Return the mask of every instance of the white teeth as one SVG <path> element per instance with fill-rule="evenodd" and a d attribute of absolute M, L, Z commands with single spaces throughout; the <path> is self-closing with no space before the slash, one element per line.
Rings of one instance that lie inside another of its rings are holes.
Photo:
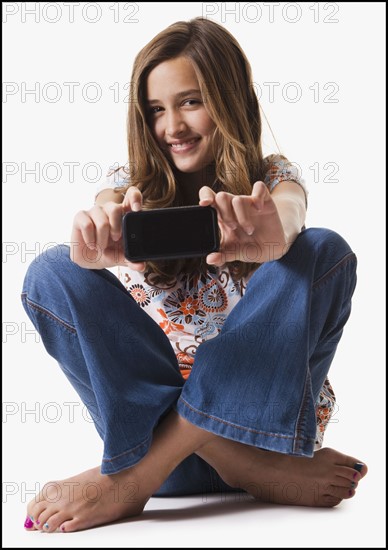
<path fill-rule="evenodd" d="M 183 148 L 188 145 L 196 142 L 197 140 L 197 138 L 196 138 L 192 140 L 187 142 L 176 144 L 171 144 L 169 145 L 173 148 Z"/>

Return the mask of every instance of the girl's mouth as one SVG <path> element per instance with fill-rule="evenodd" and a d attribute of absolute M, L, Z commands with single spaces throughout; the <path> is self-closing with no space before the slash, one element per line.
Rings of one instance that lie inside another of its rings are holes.
<path fill-rule="evenodd" d="M 173 153 L 178 153 L 176 154 L 188 152 L 194 148 L 201 138 L 195 138 L 187 141 L 182 141 L 174 143 L 169 143 L 168 146 Z"/>

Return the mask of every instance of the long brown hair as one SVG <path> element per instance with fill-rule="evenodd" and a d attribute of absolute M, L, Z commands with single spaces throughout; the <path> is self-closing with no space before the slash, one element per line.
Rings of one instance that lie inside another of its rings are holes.
<path fill-rule="evenodd" d="M 184 205 L 184 200 L 174 168 L 159 147 L 147 122 L 146 92 L 148 75 L 160 63 L 182 56 L 190 60 L 196 73 L 205 107 L 216 126 L 212 140 L 214 156 L 212 171 L 215 175 L 213 189 L 226 191 L 237 195 L 251 193 L 253 182 L 263 178 L 263 160 L 261 144 L 261 121 L 258 101 L 254 90 L 250 65 L 238 42 L 224 27 L 208 19 L 198 17 L 187 22 L 183 21 L 176 22 L 157 35 L 140 51 L 135 60 L 131 80 L 131 94 L 128 112 L 128 161 L 129 185 L 136 185 L 142 192 L 144 209 L 159 208 Z M 167 280 L 183 272 L 189 273 L 207 268 L 204 259 L 189 259 L 181 261 L 149 262 L 146 267 L 157 275 L 156 280 Z M 231 262 L 232 274 L 238 278 L 244 276 L 256 265 L 239 262 Z"/>

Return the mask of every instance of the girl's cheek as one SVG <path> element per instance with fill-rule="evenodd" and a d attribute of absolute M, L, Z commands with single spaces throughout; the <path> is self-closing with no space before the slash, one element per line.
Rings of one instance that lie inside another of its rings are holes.
<path fill-rule="evenodd" d="M 155 139 L 159 140 L 158 135 L 161 132 L 160 123 L 158 123 L 158 120 L 154 118 L 149 118 L 151 119 L 147 120 L 147 124 L 149 128 Z"/>

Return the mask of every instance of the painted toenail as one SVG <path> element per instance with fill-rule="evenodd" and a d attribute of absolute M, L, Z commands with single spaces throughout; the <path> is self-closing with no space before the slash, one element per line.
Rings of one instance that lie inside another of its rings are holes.
<path fill-rule="evenodd" d="M 60 529 L 62 529 L 60 530 L 64 532 L 65 531 L 65 527 L 63 526 L 62 525 Z"/>
<path fill-rule="evenodd" d="M 31 521 L 34 521 L 34 517 L 32 515 L 28 516 L 30 517 Z"/>
<path fill-rule="evenodd" d="M 351 486 L 353 489 L 356 485 L 356 483 L 355 482 L 351 482 Z"/>
<path fill-rule="evenodd" d="M 361 472 L 362 469 L 364 465 L 363 463 L 356 463 L 353 468 L 359 472 Z"/>
<path fill-rule="evenodd" d="M 33 528 L 33 523 L 30 518 L 30 517 L 27 516 L 25 521 L 24 526 L 25 528 L 30 529 L 32 526 Z"/>
<path fill-rule="evenodd" d="M 358 473 L 356 471 L 353 475 L 353 479 L 355 479 L 357 477 Z"/>
<path fill-rule="evenodd" d="M 348 492 L 349 496 L 352 496 L 353 492 L 352 490 L 348 490 L 350 491 Z"/>
<path fill-rule="evenodd" d="M 49 524 L 47 523 L 45 523 L 44 526 L 44 528 L 48 529 L 49 528 Z"/>
<path fill-rule="evenodd" d="M 36 522 L 36 525 L 40 525 L 40 521 L 38 519 Z"/>

